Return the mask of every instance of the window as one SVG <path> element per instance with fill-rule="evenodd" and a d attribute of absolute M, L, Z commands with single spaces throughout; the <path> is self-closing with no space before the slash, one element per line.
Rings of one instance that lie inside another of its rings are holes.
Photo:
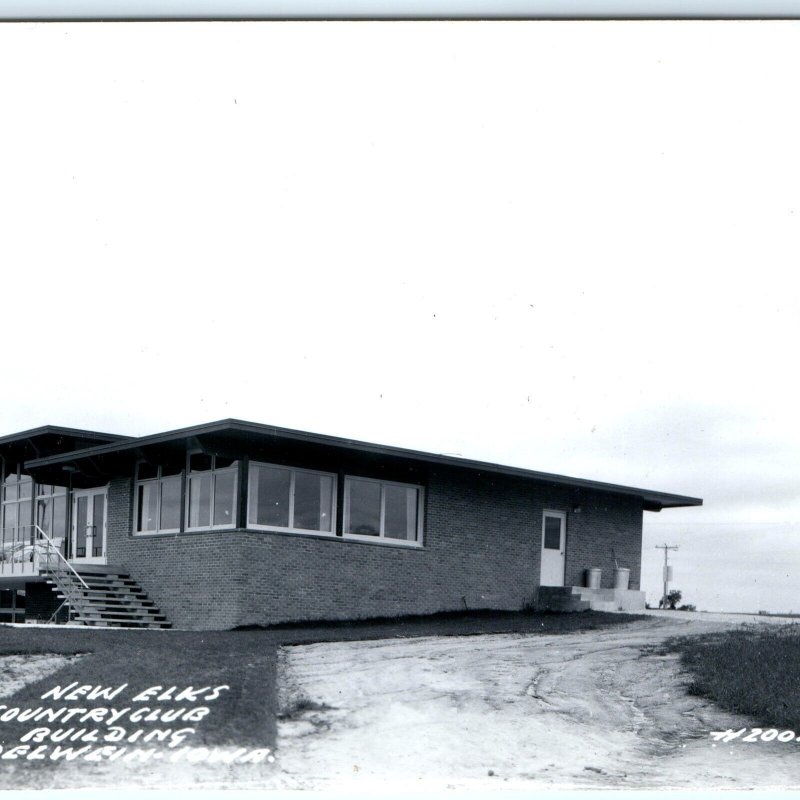
<path fill-rule="evenodd" d="M 249 468 L 248 515 L 248 528 L 278 530 L 306 533 L 333 533 L 333 521 L 335 517 L 335 475 L 255 462 Z"/>
<path fill-rule="evenodd" d="M 135 493 L 135 533 L 174 533 L 180 530 L 182 474 L 180 464 L 160 465 L 144 462 L 140 462 L 137 466 Z"/>
<path fill-rule="evenodd" d="M 422 487 L 362 478 L 348 477 L 345 482 L 344 511 L 344 536 L 391 540 L 396 542 L 417 543 L 421 542 Z"/>
<path fill-rule="evenodd" d="M 66 536 L 67 506 L 67 488 L 51 485 L 36 485 L 36 523 L 46 535 L 52 539 L 63 540 Z"/>
<path fill-rule="evenodd" d="M 27 540 L 32 541 L 34 536 L 33 521 L 33 480 L 28 476 L 15 473 L 6 474 L 2 489 L 2 507 L 0 507 L 0 522 L 1 536 L 4 543 Z"/>
<path fill-rule="evenodd" d="M 187 505 L 188 519 L 187 530 L 204 530 L 236 527 L 236 508 L 238 461 L 227 457 L 199 452 L 189 454 L 189 472 L 187 484 Z"/>

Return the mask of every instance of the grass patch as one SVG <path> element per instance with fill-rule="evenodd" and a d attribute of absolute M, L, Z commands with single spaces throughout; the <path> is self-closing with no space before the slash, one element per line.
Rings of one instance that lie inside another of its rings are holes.
<path fill-rule="evenodd" d="M 751 717 L 760 726 L 800 730 L 800 624 L 747 626 L 734 630 L 701 636 L 683 637 L 667 640 L 665 650 L 679 653 L 682 667 L 690 674 L 689 693 L 710 699 L 725 710 Z"/>
<path fill-rule="evenodd" d="M 397 617 L 380 617 L 351 620 L 301 620 L 258 628 L 279 635 L 282 644 L 303 644 L 322 641 L 428 636 L 473 635 L 508 632 L 562 634 L 622 624 L 648 618 L 644 616 L 589 611 L 578 613 L 515 611 L 480 609 L 475 610 L 443 611 L 425 615 L 409 615 Z M 245 626 L 240 630 L 255 630 L 255 627 Z"/>

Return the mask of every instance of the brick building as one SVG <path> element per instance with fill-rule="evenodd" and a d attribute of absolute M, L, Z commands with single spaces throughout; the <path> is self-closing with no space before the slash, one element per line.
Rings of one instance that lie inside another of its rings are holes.
<path fill-rule="evenodd" d="M 310 619 L 361 618 L 468 608 L 518 609 L 522 607 L 635 609 L 645 605 L 639 589 L 643 511 L 702 504 L 699 499 L 290 430 L 235 420 L 224 421 L 138 438 L 47 426 L 0 438 L 3 493 L 0 517 L 0 586 L 19 620 L 24 600 L 26 619 L 68 618 L 96 625 L 118 624 L 210 629 Z M 601 570 L 590 586 L 584 587 L 590 567 Z"/>

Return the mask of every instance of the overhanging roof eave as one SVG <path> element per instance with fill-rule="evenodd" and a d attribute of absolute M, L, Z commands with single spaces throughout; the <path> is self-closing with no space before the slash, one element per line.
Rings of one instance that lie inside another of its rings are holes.
<path fill-rule="evenodd" d="M 49 425 L 40 427 L 2 436 L 0 436 L 0 445 L 48 435 L 73 437 L 79 439 L 96 439 L 111 444 L 132 440 L 134 437 L 123 435 Z"/>
<path fill-rule="evenodd" d="M 300 441 L 333 447 L 409 459 L 434 464 L 546 482 L 574 487 L 639 497 L 647 504 L 664 508 L 702 505 L 702 499 L 561 475 L 425 452 L 300 431 L 234 419 L 219 421 L 137 438 L 127 437 L 123 440 L 62 454 L 27 461 L 25 467 L 31 469 L 79 461 L 83 459 L 209 434 L 230 431 Z"/>

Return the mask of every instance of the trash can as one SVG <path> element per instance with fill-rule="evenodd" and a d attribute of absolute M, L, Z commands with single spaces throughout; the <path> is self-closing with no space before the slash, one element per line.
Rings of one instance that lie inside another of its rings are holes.
<path fill-rule="evenodd" d="M 618 567 L 614 571 L 614 583 L 613 585 L 615 589 L 623 589 L 627 590 L 629 586 L 630 568 Z"/>
<path fill-rule="evenodd" d="M 585 587 L 593 589 L 599 589 L 601 584 L 601 568 L 590 568 L 585 570 Z"/>

